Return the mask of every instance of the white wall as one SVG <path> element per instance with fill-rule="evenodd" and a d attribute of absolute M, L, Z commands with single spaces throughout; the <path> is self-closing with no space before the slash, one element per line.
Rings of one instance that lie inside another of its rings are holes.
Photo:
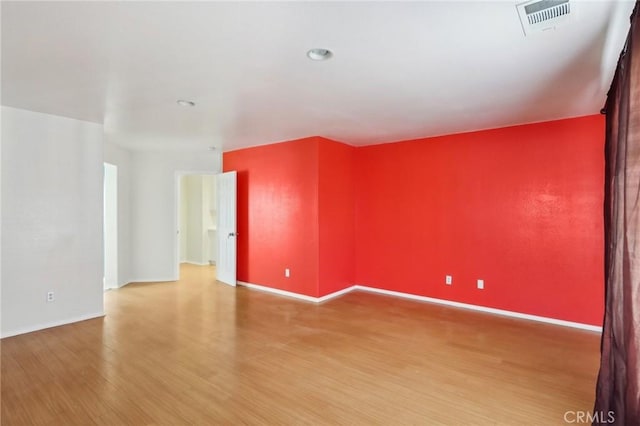
<path fill-rule="evenodd" d="M 6 336 L 103 315 L 103 288 L 102 221 L 103 127 L 97 124 L 6 107 L 2 107 L 1 224 L 2 268 L 1 335 Z M 55 291 L 55 302 L 46 302 L 47 291 Z"/>
<path fill-rule="evenodd" d="M 217 262 L 217 234 L 216 225 L 217 205 L 215 175 L 209 175 L 207 176 L 203 176 L 203 191 L 205 211 L 204 214 L 204 227 L 207 232 L 207 236 L 206 259 L 209 261 Z"/>
<path fill-rule="evenodd" d="M 2 306 L 2 261 L 3 263 L 2 254 L 2 244 L 0 243 L 0 337 L 2 337 L 2 317 L 1 312 Z M 0 133 L 0 225 L 2 222 L 2 201 L 1 192 L 2 182 L 2 136 Z M 2 129 L 2 112 L 0 109 L 0 129 Z M 2 241 L 2 230 L 3 226 L 0 226 L 0 242 Z M 1 69 L 1 63 L 0 65 L 0 71 Z M 1 82 L 1 75 L 0 80 Z"/>
<path fill-rule="evenodd" d="M 186 176 L 181 176 L 180 181 L 180 232 L 179 236 L 180 240 L 180 262 L 186 262 L 188 259 L 187 247 L 188 233 L 188 190 Z"/>
<path fill-rule="evenodd" d="M 131 244 L 132 256 L 131 281 L 169 281 L 178 279 L 178 204 L 177 199 L 179 174 L 193 174 L 220 171 L 220 154 L 212 152 L 168 152 L 132 151 L 131 218 Z"/>
<path fill-rule="evenodd" d="M 197 264 L 206 264 L 206 259 L 203 249 L 204 245 L 205 231 L 203 228 L 203 197 L 202 176 L 198 175 L 189 175 L 182 177 L 186 183 L 186 190 L 185 197 L 187 201 L 187 261 Z"/>
<path fill-rule="evenodd" d="M 131 272 L 131 187 L 131 151 L 128 150 L 106 140 L 104 146 L 104 161 L 118 167 L 118 220 L 118 286 L 122 286 L 130 282 Z"/>
<path fill-rule="evenodd" d="M 118 288 L 118 208 L 117 199 L 118 171 L 117 166 L 108 163 L 104 163 L 104 190 L 103 195 L 104 209 L 103 213 L 104 257 L 104 285 L 105 289 Z"/>

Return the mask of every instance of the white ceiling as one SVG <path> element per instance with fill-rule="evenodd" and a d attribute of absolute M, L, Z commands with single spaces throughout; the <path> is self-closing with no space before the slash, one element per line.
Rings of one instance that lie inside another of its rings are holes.
<path fill-rule="evenodd" d="M 572 21 L 556 29 L 525 37 L 513 1 L 361 2 L 2 2 L 2 104 L 26 109 L 103 123 L 109 140 L 133 149 L 203 149 L 213 145 L 225 150 L 318 135 L 356 145 L 362 145 L 556 119 L 597 113 L 603 104 L 628 28 L 634 1 L 572 1 Z M 332 49 L 335 57 L 322 63 L 308 60 L 306 50 L 316 47 Z M 194 100 L 195 108 L 178 107 L 176 99 Z"/>

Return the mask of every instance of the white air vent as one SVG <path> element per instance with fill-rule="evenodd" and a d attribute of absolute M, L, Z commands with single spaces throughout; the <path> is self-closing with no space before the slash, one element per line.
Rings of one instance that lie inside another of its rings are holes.
<path fill-rule="evenodd" d="M 554 29 L 560 24 L 566 22 L 571 15 L 571 4 L 569 0 L 534 0 L 516 5 L 525 36 L 534 32 L 539 32 Z"/>

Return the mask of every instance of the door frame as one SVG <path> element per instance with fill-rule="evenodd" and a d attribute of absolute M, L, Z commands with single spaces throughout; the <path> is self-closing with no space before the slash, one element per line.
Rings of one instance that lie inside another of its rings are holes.
<path fill-rule="evenodd" d="M 219 172 L 208 170 L 204 171 L 192 170 L 178 170 L 174 172 L 174 230 L 173 234 L 174 238 L 173 248 L 174 254 L 173 276 L 175 281 L 180 280 L 180 237 L 179 233 L 180 229 L 181 221 L 180 209 L 181 205 L 181 196 L 182 198 L 180 181 L 183 176 L 194 175 L 199 175 L 215 176 L 221 173 Z"/>
<path fill-rule="evenodd" d="M 103 174 L 102 189 L 103 195 L 102 234 L 103 290 L 119 288 L 120 284 L 120 278 L 119 261 L 120 253 L 119 230 L 120 223 L 119 210 L 119 176 L 120 172 L 117 164 L 103 160 Z M 107 220 L 108 216 L 112 216 L 115 222 L 113 228 L 107 226 Z M 113 180 L 108 180 L 109 169 L 112 174 Z M 108 270 L 113 270 L 115 277 L 110 275 Z M 107 240 L 111 240 L 114 244 L 109 244 Z M 107 235 L 107 229 L 110 229 L 109 235 Z M 106 213 L 111 210 L 112 215 Z M 110 246 L 113 250 L 107 250 Z M 107 186 L 108 182 L 113 185 Z M 112 194 L 112 198 L 107 196 Z"/>

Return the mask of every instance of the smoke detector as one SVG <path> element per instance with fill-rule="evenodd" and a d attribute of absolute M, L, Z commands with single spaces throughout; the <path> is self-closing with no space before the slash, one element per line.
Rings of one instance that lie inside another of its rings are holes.
<path fill-rule="evenodd" d="M 533 33 L 556 29 L 556 27 L 569 21 L 572 12 L 571 8 L 572 6 L 569 0 L 532 0 L 516 5 L 520 20 L 525 36 Z"/>

